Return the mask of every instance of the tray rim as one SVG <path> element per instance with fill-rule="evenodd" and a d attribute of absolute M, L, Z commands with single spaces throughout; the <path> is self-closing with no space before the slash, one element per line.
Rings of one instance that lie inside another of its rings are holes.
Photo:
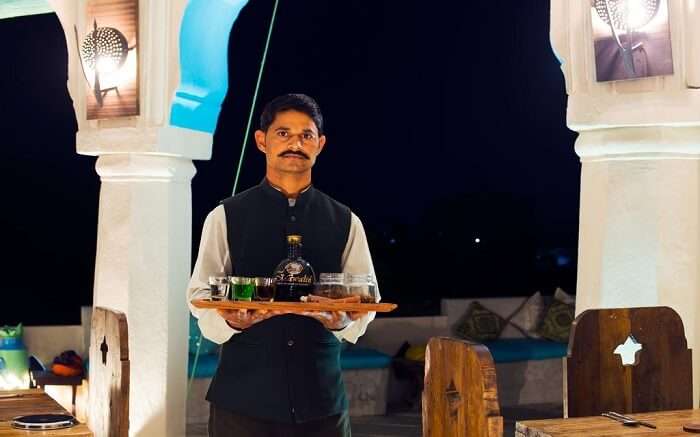
<path fill-rule="evenodd" d="M 345 311 L 390 312 L 396 309 L 399 305 L 387 302 L 373 303 L 322 302 L 277 302 L 255 301 L 234 301 L 230 300 L 222 301 L 212 301 L 209 299 L 194 299 L 190 302 L 197 308 L 220 309 L 265 309 L 269 310 L 294 308 L 292 309 L 299 312 L 318 311 Z"/>

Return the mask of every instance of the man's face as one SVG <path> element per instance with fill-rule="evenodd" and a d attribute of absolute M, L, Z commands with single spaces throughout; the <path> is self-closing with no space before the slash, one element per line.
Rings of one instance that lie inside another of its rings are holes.
<path fill-rule="evenodd" d="M 266 132 L 259 130 L 255 132 L 256 145 L 266 156 L 268 170 L 284 173 L 301 173 L 310 171 L 315 162 L 318 155 L 324 147 L 326 139 L 323 135 L 319 136 L 318 129 L 311 117 L 304 113 L 293 110 L 278 113 Z"/>

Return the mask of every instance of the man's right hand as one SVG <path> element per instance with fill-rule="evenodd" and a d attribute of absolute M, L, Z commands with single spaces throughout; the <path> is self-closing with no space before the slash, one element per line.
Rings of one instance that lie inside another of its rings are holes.
<path fill-rule="evenodd" d="M 286 314 L 286 312 L 280 311 L 254 310 L 247 310 L 243 309 L 235 310 L 229 310 L 217 309 L 218 313 L 225 319 L 228 325 L 237 330 L 244 330 L 257 323 L 272 317 L 279 315 Z"/>

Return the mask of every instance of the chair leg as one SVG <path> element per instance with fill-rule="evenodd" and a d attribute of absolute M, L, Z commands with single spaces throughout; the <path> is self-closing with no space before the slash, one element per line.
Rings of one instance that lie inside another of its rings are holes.
<path fill-rule="evenodd" d="M 76 397 L 77 387 L 76 385 L 72 385 L 72 396 L 71 413 L 74 417 L 76 414 Z"/>

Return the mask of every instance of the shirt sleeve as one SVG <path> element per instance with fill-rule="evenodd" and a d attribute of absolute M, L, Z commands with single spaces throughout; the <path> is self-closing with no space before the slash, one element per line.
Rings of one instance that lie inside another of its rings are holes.
<path fill-rule="evenodd" d="M 188 303 L 190 311 L 198 320 L 198 325 L 204 337 L 218 344 L 224 343 L 240 331 L 231 328 L 215 309 L 202 309 L 194 307 L 190 302 L 195 299 L 209 297 L 208 276 L 228 276 L 232 270 L 230 254 L 227 237 L 225 210 L 223 206 L 219 205 L 209 213 L 204 223 L 199 248 L 197 259 L 187 291 Z"/>
<path fill-rule="evenodd" d="M 351 213 L 351 221 L 349 235 L 344 252 L 342 256 L 342 268 L 344 273 L 371 274 L 377 284 L 377 302 L 381 299 L 379 289 L 364 228 L 359 218 L 353 213 Z M 365 333 L 368 325 L 376 316 L 376 312 L 370 312 L 349 324 L 347 327 L 334 333 L 339 340 L 345 339 L 347 342 L 356 343 L 359 337 Z"/>

